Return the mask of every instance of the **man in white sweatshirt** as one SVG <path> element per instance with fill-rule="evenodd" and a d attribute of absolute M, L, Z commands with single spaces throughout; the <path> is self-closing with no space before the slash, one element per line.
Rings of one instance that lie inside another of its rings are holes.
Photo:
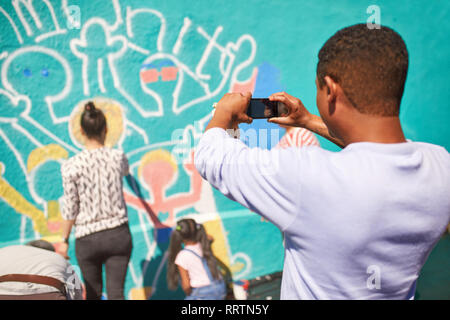
<path fill-rule="evenodd" d="M 272 94 L 270 100 L 283 102 L 290 110 L 286 116 L 268 120 L 275 123 L 305 128 L 334 142 L 344 149 L 339 152 L 332 152 L 316 147 L 263 150 L 256 148 L 249 148 L 237 139 L 233 139 L 225 130 L 237 127 L 238 123 L 253 121 L 245 114 L 251 94 L 226 94 L 217 104 L 215 113 L 196 149 L 195 164 L 201 175 L 225 195 L 274 223 L 285 234 L 285 258 L 281 294 L 281 299 L 413 299 L 418 276 L 430 252 L 445 230 L 450 220 L 450 155 L 444 148 L 431 144 L 407 141 L 404 136 L 399 118 L 399 110 L 408 68 L 408 52 L 402 38 L 390 28 L 368 29 L 364 23 L 342 29 L 330 38 L 320 50 L 316 76 L 318 116 L 309 113 L 300 100 L 284 92 Z"/>

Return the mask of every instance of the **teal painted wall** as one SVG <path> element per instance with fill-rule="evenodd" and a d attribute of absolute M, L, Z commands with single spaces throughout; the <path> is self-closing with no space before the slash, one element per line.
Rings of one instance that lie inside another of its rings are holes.
<path fill-rule="evenodd" d="M 234 279 L 246 279 L 281 270 L 283 261 L 281 234 L 273 225 L 224 197 L 206 183 L 197 179 L 189 161 L 191 152 L 211 115 L 211 105 L 228 91 L 252 90 L 255 96 L 263 97 L 282 89 L 299 97 L 312 112 L 317 114 L 314 80 L 318 49 L 338 29 L 355 23 L 366 22 L 370 15 L 366 9 L 371 5 L 379 5 L 382 23 L 396 29 L 405 40 L 410 54 L 410 66 L 400 115 L 408 139 L 439 144 L 450 150 L 449 107 L 450 94 L 445 81 L 450 65 L 448 41 L 450 2 L 446 1 L 244 1 L 151 1 L 139 0 L 55 1 L 35 0 L 26 5 L 27 1 L 0 0 L 0 167 L 0 247 L 43 237 L 55 242 L 59 241 L 60 225 L 59 201 L 62 193 L 59 169 L 62 161 L 83 148 L 78 125 L 79 108 L 86 100 L 94 100 L 106 112 L 109 123 L 108 144 L 125 150 L 142 196 L 155 211 L 153 215 L 137 204 L 130 186 L 125 184 L 134 249 L 126 282 L 127 298 L 181 298 L 182 292 L 169 292 L 165 283 L 165 257 L 170 229 L 175 219 L 192 214 L 216 237 L 215 252 L 230 269 Z M 276 128 L 262 121 L 255 121 L 253 128 Z M 337 147 L 321 138 L 322 147 L 337 151 Z M 70 262 L 77 264 L 71 239 Z M 156 200 L 154 194 L 162 189 L 164 198 Z"/>

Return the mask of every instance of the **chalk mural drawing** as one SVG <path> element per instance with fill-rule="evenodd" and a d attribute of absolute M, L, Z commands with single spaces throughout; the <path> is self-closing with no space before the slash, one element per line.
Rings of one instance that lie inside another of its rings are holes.
<path fill-rule="evenodd" d="M 32 182 L 30 186 L 30 192 L 35 202 L 39 204 L 44 208 L 44 212 L 46 219 L 46 225 L 40 225 L 37 221 L 34 224 L 41 236 L 60 236 L 61 232 L 61 227 L 62 217 L 60 211 L 59 201 L 63 193 L 61 185 L 62 182 L 60 174 L 60 168 L 63 160 L 68 158 L 68 152 L 60 146 L 55 144 L 40 147 L 33 150 L 30 154 L 27 160 L 27 165 L 28 173 Z M 53 184 L 52 188 L 42 188 L 41 186 L 49 182 Z M 48 240 L 58 241 L 60 239 L 50 238 Z M 41 232 L 38 230 L 47 230 Z M 51 177 L 50 182 L 49 177 Z"/>
<path fill-rule="evenodd" d="M 5 180 L 1 178 L 1 198 L 18 212 L 27 216 L 32 220 L 34 229 L 44 239 L 54 242 L 58 240 L 61 233 L 61 225 L 62 219 L 59 206 L 59 200 L 62 195 L 62 189 L 59 183 L 60 177 L 59 175 L 61 160 L 68 158 L 68 152 L 58 145 L 50 145 L 37 148 L 30 153 L 27 162 L 27 173 L 30 178 L 29 191 L 33 197 L 34 203 L 40 204 L 45 210 L 41 210 L 27 200 Z M 54 188 L 42 188 L 38 186 L 47 183 L 50 177 L 56 183 Z"/>
<path fill-rule="evenodd" d="M 62 221 L 60 203 L 63 194 L 60 170 L 62 162 L 81 150 L 85 143 L 80 126 L 80 116 L 86 101 L 93 101 L 106 115 L 108 128 L 106 142 L 108 146 L 123 149 L 129 159 L 131 175 L 124 184 L 124 194 L 127 205 L 134 246 L 125 288 L 128 299 L 182 298 L 181 291 L 169 292 L 165 283 L 167 251 L 171 231 L 179 218 L 191 217 L 204 224 L 208 233 L 214 236 L 213 251 L 225 269 L 229 270 L 234 280 L 259 275 L 253 268 L 255 259 L 264 260 L 264 253 L 259 249 L 243 251 L 233 239 L 242 233 L 242 228 L 262 228 L 278 237 L 278 232 L 261 223 L 258 217 L 214 192 L 212 188 L 196 171 L 193 162 L 194 149 L 212 114 L 211 104 L 227 92 L 255 92 L 262 71 L 254 64 L 258 44 L 250 34 L 239 34 L 232 39 L 225 35 L 226 26 L 197 23 L 194 18 L 158 10 L 145 0 L 126 1 L 114 0 L 101 2 L 101 7 L 94 1 L 11 0 L 0 2 L 0 151 L 0 246 L 22 243 L 41 237 L 59 245 Z M 73 6 L 79 7 L 76 27 L 69 24 L 74 21 Z M 238 213 L 231 216 L 220 210 L 224 205 Z M 71 237 L 71 263 L 76 264 L 73 242 Z M 257 249 L 257 242 L 248 239 Z M 270 250 L 279 251 L 276 245 Z"/>
<path fill-rule="evenodd" d="M 39 46 L 31 46 L 18 49 L 8 56 L 2 66 L 1 77 L 4 88 L 16 96 L 20 94 L 27 97 L 34 103 L 39 103 L 40 107 L 45 104 L 48 108 L 53 123 L 59 123 L 67 121 L 67 117 L 56 117 L 53 104 L 64 99 L 69 92 L 72 86 L 72 72 L 67 60 L 54 50 Z M 35 90 L 35 86 L 40 84 L 46 86 L 45 90 Z M 29 62 L 37 59 L 38 63 L 32 64 Z M 26 112 L 23 116 L 29 116 Z M 61 81 L 61 74 L 64 80 Z M 57 74 L 57 78 L 52 74 Z"/>

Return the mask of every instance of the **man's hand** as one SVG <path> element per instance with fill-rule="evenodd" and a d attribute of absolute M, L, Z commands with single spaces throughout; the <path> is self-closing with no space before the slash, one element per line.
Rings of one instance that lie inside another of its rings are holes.
<path fill-rule="evenodd" d="M 328 128 L 323 121 L 321 117 L 312 114 L 306 109 L 301 100 L 283 92 L 272 94 L 269 98 L 270 101 L 278 101 L 284 103 L 288 109 L 288 114 L 281 117 L 270 118 L 268 121 L 274 123 L 285 126 L 301 127 L 309 130 L 329 140 L 342 148 L 346 145 L 341 139 L 330 134 Z"/>
<path fill-rule="evenodd" d="M 268 100 L 274 101 L 278 101 L 284 103 L 288 109 L 288 114 L 277 117 L 271 118 L 267 121 L 281 125 L 288 126 L 301 127 L 305 128 L 311 118 L 311 115 L 304 106 L 300 99 L 294 97 L 284 92 L 278 92 L 280 93 L 275 93 L 270 96 Z"/>
<path fill-rule="evenodd" d="M 237 129 L 239 123 L 251 123 L 253 119 L 246 114 L 246 113 L 252 94 L 249 92 L 244 94 L 238 93 L 228 93 L 224 95 L 220 101 L 216 104 L 216 110 L 212 119 L 208 125 L 206 129 L 207 130 L 214 127 L 219 127 L 225 130 L 230 129 Z"/>

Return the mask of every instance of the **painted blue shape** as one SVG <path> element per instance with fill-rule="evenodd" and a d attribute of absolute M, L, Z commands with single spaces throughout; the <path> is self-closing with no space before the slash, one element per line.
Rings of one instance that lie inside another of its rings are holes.
<path fill-rule="evenodd" d="M 48 77 L 49 75 L 49 71 L 46 69 L 42 69 L 41 71 L 41 75 L 44 77 Z"/>
<path fill-rule="evenodd" d="M 31 70 L 27 68 L 28 69 L 24 69 L 23 72 L 24 76 L 29 77 L 33 76 L 32 75 L 32 74 Z"/>
<path fill-rule="evenodd" d="M 171 228 L 159 228 L 161 229 L 157 229 L 156 233 L 157 243 L 165 243 L 169 241 L 170 240 L 170 236 L 173 229 Z"/>
<path fill-rule="evenodd" d="M 175 63 L 169 59 L 164 59 L 162 60 L 157 62 L 145 64 L 142 65 L 141 70 L 152 69 L 159 69 L 163 67 L 170 66 L 175 66 Z"/>
<path fill-rule="evenodd" d="M 280 76 L 280 71 L 274 66 L 267 62 L 265 62 L 258 66 L 258 75 L 256 80 L 255 87 L 253 95 L 256 98 L 260 97 L 263 98 L 267 97 L 273 93 L 278 92 L 284 90 L 279 80 Z"/>
<path fill-rule="evenodd" d="M 266 62 L 265 62 L 258 66 L 258 73 L 253 94 L 253 98 L 266 98 L 273 93 L 283 91 L 282 86 L 279 80 L 280 76 L 280 71 L 272 65 Z M 266 149 L 270 149 L 275 146 L 284 134 L 286 130 L 275 124 L 267 122 L 267 119 L 254 119 L 252 124 L 240 124 L 239 128 L 243 130 L 254 129 L 257 133 L 257 147 Z M 249 141 L 245 139 L 245 136 L 241 136 L 241 140 L 248 145 Z M 250 146 L 255 148 L 255 145 Z"/>

